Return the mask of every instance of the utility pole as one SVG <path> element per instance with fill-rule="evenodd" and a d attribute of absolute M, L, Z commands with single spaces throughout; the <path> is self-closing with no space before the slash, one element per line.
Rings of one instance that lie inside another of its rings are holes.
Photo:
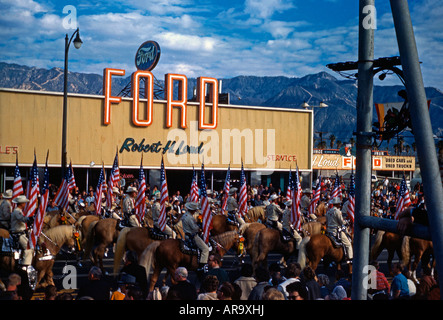
<path fill-rule="evenodd" d="M 360 223 L 362 218 L 370 215 L 371 193 L 371 181 L 372 165 L 371 161 L 372 137 L 373 92 L 373 74 L 374 52 L 374 27 L 367 23 L 368 15 L 370 14 L 374 15 L 374 0 L 361 0 L 359 6 L 359 34 L 358 57 L 358 84 L 357 107 L 356 150 L 356 195 L 354 233 L 354 241 L 353 245 L 354 251 L 359 253 L 354 256 L 353 263 L 352 294 L 352 300 L 367 300 L 367 286 L 365 286 L 365 276 L 364 271 L 368 265 L 370 234 L 370 229 Z"/>

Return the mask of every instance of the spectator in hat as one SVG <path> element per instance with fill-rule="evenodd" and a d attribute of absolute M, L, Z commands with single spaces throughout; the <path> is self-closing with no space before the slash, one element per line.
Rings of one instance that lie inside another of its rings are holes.
<path fill-rule="evenodd" d="M 11 189 L 7 189 L 2 195 L 3 200 L 2 201 L 0 205 L 0 228 L 5 228 L 3 229 L 9 230 L 10 228 L 12 209 L 12 193 L 13 193 Z"/>

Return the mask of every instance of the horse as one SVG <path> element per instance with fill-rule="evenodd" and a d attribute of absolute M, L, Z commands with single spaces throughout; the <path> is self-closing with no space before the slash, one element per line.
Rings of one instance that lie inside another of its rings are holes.
<path fill-rule="evenodd" d="M 38 240 L 38 244 L 39 250 L 36 251 L 32 264 L 37 272 L 36 288 L 45 287 L 49 285 L 54 285 L 52 269 L 55 261 L 55 258 L 65 244 L 71 251 L 74 248 L 79 250 L 81 234 L 76 228 L 71 225 L 61 225 L 49 229 L 44 232 L 42 232 Z M 51 254 L 50 258 L 46 258 L 47 250 Z"/>
<path fill-rule="evenodd" d="M 250 208 L 245 216 L 245 222 L 249 223 L 261 221 L 265 221 L 265 206 L 255 206 L 251 208 Z"/>
<path fill-rule="evenodd" d="M 252 248 L 249 253 L 250 253 L 251 258 L 254 269 L 261 265 L 266 268 L 267 266 L 267 257 L 270 251 L 276 252 L 282 254 L 285 261 L 287 261 L 296 251 L 296 246 L 295 239 L 291 239 L 290 241 L 282 241 L 281 233 L 279 230 L 265 227 L 259 230 L 256 235 L 254 241 Z"/>
<path fill-rule="evenodd" d="M 74 216 L 63 210 L 55 210 L 57 211 L 52 211 L 47 213 L 44 218 L 43 220 L 43 224 L 42 231 L 44 231 L 59 225 L 71 225 L 75 224 L 77 220 Z"/>
<path fill-rule="evenodd" d="M 320 201 L 316 207 L 314 212 L 317 217 L 323 217 L 325 216 L 328 209 L 328 205 L 327 202 L 323 201 Z"/>
<path fill-rule="evenodd" d="M 211 235 L 213 236 L 221 234 L 230 231 L 234 231 L 238 230 L 238 226 L 231 224 L 227 221 L 228 217 L 225 215 L 220 214 L 216 214 L 212 216 L 212 224 Z"/>
<path fill-rule="evenodd" d="M 389 273 L 393 277 L 392 264 L 393 259 L 396 252 L 401 261 L 403 258 L 402 248 L 403 236 L 395 233 L 387 232 L 382 230 L 378 230 L 370 253 L 370 260 L 376 260 L 383 250 L 386 249 L 388 253 L 388 257 L 387 261 Z"/>
<path fill-rule="evenodd" d="M 402 256 L 403 256 L 402 260 L 414 282 L 418 283 L 416 276 L 416 271 L 419 263 L 425 264 L 429 264 L 433 255 L 433 245 L 432 241 L 416 238 L 408 236 L 404 236 L 401 248 Z M 432 259 L 432 267 L 435 267 L 435 259 Z M 414 262 L 412 262 L 412 258 L 414 255 Z"/>
<path fill-rule="evenodd" d="M 307 263 L 315 272 L 319 264 L 322 259 L 325 266 L 328 266 L 330 262 L 335 262 L 337 265 L 337 269 L 341 271 L 341 263 L 345 256 L 342 246 L 336 248 L 329 237 L 323 234 L 317 234 L 312 236 L 304 238 L 300 244 L 298 261 L 303 269 Z M 352 266 L 353 265 L 349 264 L 349 273 L 352 273 Z"/>
<path fill-rule="evenodd" d="M 189 270 L 197 270 L 198 266 L 198 259 L 197 255 L 185 253 L 180 249 L 182 240 L 176 239 L 168 239 L 161 241 L 155 241 L 148 246 L 143 253 L 140 259 L 139 264 L 145 267 L 148 279 L 152 268 L 154 272 L 150 278 L 149 292 L 153 290 L 162 270 L 166 267 L 167 271 L 166 279 L 168 275 L 171 275 L 171 280 L 173 284 L 176 282 L 172 275 L 173 275 L 177 267 L 182 266 L 186 267 Z M 239 245 L 240 237 L 237 231 L 230 231 L 219 235 L 211 237 L 217 244 L 210 253 L 217 252 L 223 257 L 235 244 Z"/>
<path fill-rule="evenodd" d="M 116 242 L 119 235 L 119 222 L 120 220 L 112 218 L 106 218 L 96 221 L 92 221 L 89 228 L 87 235 L 86 234 L 84 257 L 88 257 L 91 256 L 91 260 L 94 266 L 99 266 L 104 272 L 103 262 L 103 258 L 105 254 L 107 247 Z"/>

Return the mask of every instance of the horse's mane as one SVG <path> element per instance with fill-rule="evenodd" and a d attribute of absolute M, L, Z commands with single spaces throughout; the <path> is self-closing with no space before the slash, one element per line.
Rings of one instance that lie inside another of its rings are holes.
<path fill-rule="evenodd" d="M 63 243 L 66 239 L 72 236 L 73 232 L 73 227 L 70 225 L 60 225 L 49 229 L 45 231 L 45 235 L 49 238 L 54 242 L 58 244 L 59 244 Z M 39 237 L 44 241 L 41 236 Z"/>
<path fill-rule="evenodd" d="M 234 230 L 235 231 L 229 231 L 213 236 L 212 239 L 218 243 L 223 247 L 229 245 L 233 239 L 238 233 L 238 232 Z"/>

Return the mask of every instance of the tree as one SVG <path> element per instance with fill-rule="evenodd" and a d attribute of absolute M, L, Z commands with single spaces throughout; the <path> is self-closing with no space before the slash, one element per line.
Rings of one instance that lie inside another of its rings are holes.
<path fill-rule="evenodd" d="M 330 148 L 333 149 L 334 145 L 334 143 L 336 139 L 335 135 L 331 134 L 329 138 L 330 140 Z"/>

